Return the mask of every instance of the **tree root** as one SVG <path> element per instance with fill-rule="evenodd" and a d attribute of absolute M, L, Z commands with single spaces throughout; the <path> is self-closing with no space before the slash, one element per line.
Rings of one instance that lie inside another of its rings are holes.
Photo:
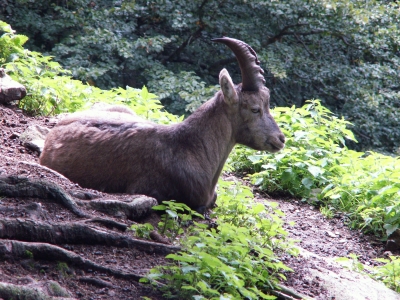
<path fill-rule="evenodd" d="M 108 282 L 97 278 L 89 277 L 81 277 L 80 276 L 79 281 L 87 283 L 100 287 L 110 287 L 114 286 L 112 284 Z"/>
<path fill-rule="evenodd" d="M 133 273 L 128 273 L 117 270 L 97 264 L 90 260 L 82 258 L 80 255 L 57 246 L 45 243 L 34 243 L 5 240 L 0 241 L 0 256 L 14 256 L 26 258 L 26 253 L 30 252 L 35 259 L 42 259 L 56 261 L 60 261 L 75 265 L 82 269 L 91 270 L 109 274 L 116 277 L 131 280 L 139 281 L 143 276 Z"/>
<path fill-rule="evenodd" d="M 45 292 L 46 288 L 38 285 L 37 284 L 25 286 L 8 283 L 0 282 L 0 299 L 12 299 L 47 300 L 72 300 L 76 298 L 71 298 L 67 296 L 50 296 Z M 56 284 L 60 286 L 56 283 L 51 282 L 50 284 Z"/>
<path fill-rule="evenodd" d="M 117 217 L 124 216 L 131 220 L 139 220 L 150 214 L 152 206 L 157 205 L 157 201 L 153 198 L 142 195 L 133 195 L 126 201 L 98 199 L 92 199 L 97 196 L 87 193 L 79 193 L 80 197 L 88 198 L 94 200 L 78 200 L 74 201 L 72 197 L 60 187 L 52 183 L 44 181 L 36 181 L 25 177 L 9 176 L 0 176 L 0 196 L 15 197 L 30 197 L 53 201 L 62 205 L 78 216 L 90 218 L 90 216 L 79 208 L 78 205 L 86 208 L 91 209 Z"/>
<path fill-rule="evenodd" d="M 298 293 L 296 291 L 289 288 L 283 285 L 279 284 L 277 285 L 278 289 L 279 290 L 274 290 L 273 289 L 272 294 L 276 296 L 280 299 L 287 300 L 295 300 L 308 299 L 310 298 L 306 296 Z"/>
<path fill-rule="evenodd" d="M 153 253 L 166 254 L 179 251 L 181 247 L 172 246 L 148 241 L 135 239 L 125 234 L 125 235 L 114 232 L 108 232 L 87 226 L 87 225 L 78 223 L 70 224 L 56 224 L 52 225 L 41 222 L 31 220 L 15 219 L 4 219 L 0 221 L 0 238 L 6 238 L 37 242 L 44 242 L 57 245 L 62 244 L 89 244 L 106 245 L 119 247 L 134 248 L 149 253 Z"/>
<path fill-rule="evenodd" d="M 62 205 L 71 211 L 76 215 L 80 217 L 88 217 L 90 216 L 80 210 L 73 199 L 64 191 L 56 185 L 45 181 L 34 181 L 27 178 L 23 178 L 14 176 L 10 176 L 4 177 L 3 175 L 0 179 L 0 195 L 10 197 L 30 197 L 44 199 L 54 200 Z"/>
<path fill-rule="evenodd" d="M 78 205 L 111 215 L 112 216 L 120 217 L 121 215 L 125 215 L 127 219 L 134 220 L 139 220 L 148 215 L 151 210 L 153 206 L 158 204 L 156 199 L 147 196 L 141 195 L 132 195 L 129 200 L 125 202 L 123 201 L 115 200 L 97 199 L 89 201 L 84 201 L 78 200 L 76 201 Z"/>
<path fill-rule="evenodd" d="M 123 223 L 117 222 L 113 220 L 96 217 L 89 220 L 86 220 L 83 222 L 87 223 L 91 222 L 95 223 L 99 223 L 110 229 L 114 229 L 114 228 L 123 232 L 124 231 L 128 228 L 128 225 L 127 225 Z"/>
<path fill-rule="evenodd" d="M 149 235 L 151 239 L 157 242 L 165 244 L 170 244 L 170 241 L 166 238 L 161 235 L 158 231 L 154 230 L 152 231 L 151 231 Z"/>

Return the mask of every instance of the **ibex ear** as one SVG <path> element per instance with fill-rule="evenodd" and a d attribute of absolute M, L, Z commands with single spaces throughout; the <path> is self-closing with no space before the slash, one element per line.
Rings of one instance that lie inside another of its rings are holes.
<path fill-rule="evenodd" d="M 227 70 L 225 69 L 226 68 L 222 69 L 219 75 L 219 81 L 224 97 L 224 101 L 228 104 L 235 104 L 239 101 L 237 93 L 231 78 Z"/>

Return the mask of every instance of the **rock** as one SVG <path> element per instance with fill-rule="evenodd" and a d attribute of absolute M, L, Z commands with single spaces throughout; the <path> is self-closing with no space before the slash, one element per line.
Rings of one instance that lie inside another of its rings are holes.
<path fill-rule="evenodd" d="M 44 146 L 44 142 L 46 135 L 51 131 L 47 128 L 42 126 L 36 125 L 32 125 L 27 128 L 19 137 L 20 141 L 22 142 L 23 146 L 39 153 L 39 155 L 42 151 Z"/>
<path fill-rule="evenodd" d="M 330 231 L 326 231 L 326 233 L 325 231 L 326 235 L 332 238 L 336 238 L 338 236 L 336 234 Z"/>
<path fill-rule="evenodd" d="M 6 74 L 4 69 L 0 67 L 0 104 L 4 104 L 8 103 L 12 101 L 19 100 L 25 97 L 26 95 L 26 88 L 21 84 L 15 81 L 9 76 Z"/>
<path fill-rule="evenodd" d="M 385 251 L 396 251 L 400 249 L 400 245 L 395 241 L 397 240 L 392 239 L 388 239 L 385 246 Z"/>
<path fill-rule="evenodd" d="M 315 263 L 324 262 L 314 268 L 309 268 L 309 274 L 307 278 L 304 279 L 310 282 L 316 282 L 327 290 L 329 299 L 342 300 L 400 300 L 400 294 L 386 287 L 383 283 L 375 281 L 369 277 L 353 271 L 345 269 L 331 258 L 322 257 L 300 248 L 300 255 Z M 329 261 L 329 268 L 323 267 Z"/>
<path fill-rule="evenodd" d="M 396 229 L 388 238 L 385 248 L 386 251 L 395 251 L 400 249 L 400 229 Z"/>

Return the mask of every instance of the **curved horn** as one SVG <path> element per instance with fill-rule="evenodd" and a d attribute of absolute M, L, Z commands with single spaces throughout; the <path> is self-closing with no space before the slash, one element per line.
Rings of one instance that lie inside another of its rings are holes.
<path fill-rule="evenodd" d="M 212 39 L 212 41 L 222 43 L 228 46 L 234 53 L 238 61 L 241 70 L 242 82 L 242 91 L 255 91 L 259 90 L 260 86 L 264 85 L 265 81 L 263 74 L 264 72 L 260 66 L 260 61 L 258 60 L 256 52 L 247 44 L 239 40 L 227 37 L 218 38 Z"/>

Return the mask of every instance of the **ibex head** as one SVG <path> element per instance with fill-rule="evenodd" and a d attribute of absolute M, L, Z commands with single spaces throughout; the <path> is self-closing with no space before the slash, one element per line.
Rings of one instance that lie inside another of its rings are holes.
<path fill-rule="evenodd" d="M 269 102 L 270 96 L 269 89 L 264 86 L 265 80 L 263 75 L 264 71 L 261 67 L 255 51 L 248 45 L 242 41 L 226 37 L 213 39 L 213 41 L 226 44 L 234 53 L 239 63 L 242 77 L 242 83 L 236 86 L 233 85 L 230 75 L 226 69 L 221 70 L 219 78 L 221 87 L 225 102 L 229 103 L 231 107 L 235 107 L 239 110 L 235 113 L 237 126 L 236 141 L 237 142 L 258 150 L 265 150 L 271 152 L 276 152 L 282 149 L 285 143 L 285 138 L 270 113 L 269 106 Z"/>

